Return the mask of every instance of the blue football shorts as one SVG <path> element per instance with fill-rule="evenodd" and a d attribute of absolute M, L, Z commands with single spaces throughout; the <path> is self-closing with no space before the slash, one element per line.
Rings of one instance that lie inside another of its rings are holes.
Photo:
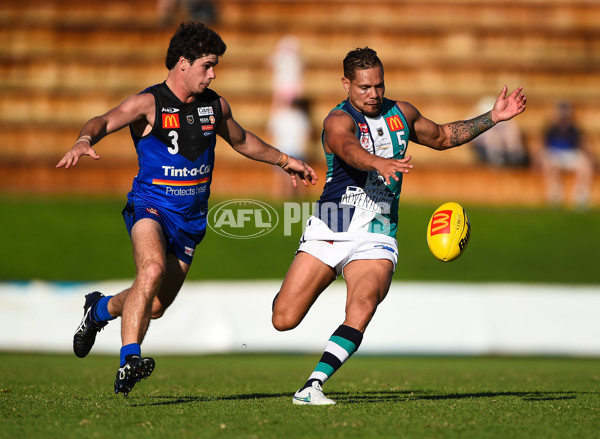
<path fill-rule="evenodd" d="M 130 236 L 134 224 L 138 221 L 144 218 L 149 218 L 156 221 L 160 224 L 167 243 L 167 253 L 173 253 L 180 260 L 189 265 L 191 264 L 196 247 L 204 238 L 205 232 L 198 234 L 193 234 L 185 231 L 178 225 L 182 221 L 179 216 L 159 208 L 142 203 L 136 203 L 128 202 L 122 212 L 125 223 Z"/>

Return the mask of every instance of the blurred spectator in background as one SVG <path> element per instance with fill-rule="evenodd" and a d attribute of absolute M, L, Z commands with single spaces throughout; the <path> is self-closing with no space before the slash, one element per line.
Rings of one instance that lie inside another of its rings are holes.
<path fill-rule="evenodd" d="M 303 81 L 303 75 L 304 65 L 300 50 L 300 41 L 295 35 L 284 35 L 278 41 L 274 51 L 267 60 L 272 72 L 272 94 L 271 111 L 267 127 L 272 142 L 277 145 L 280 149 L 288 154 L 294 151 L 302 157 L 306 157 L 306 151 L 311 132 L 311 127 L 308 112 L 308 101 L 302 97 L 304 92 Z M 279 175 L 275 174 L 275 183 L 273 187 L 273 196 L 285 197 L 293 196 L 294 192 L 285 187 Z"/>
<path fill-rule="evenodd" d="M 560 101 L 555 106 L 553 118 L 549 127 L 545 130 L 541 164 L 545 176 L 548 202 L 555 205 L 561 204 L 564 200 L 563 172 L 572 173 L 574 177 L 572 201 L 577 208 L 585 208 L 589 200 L 593 174 L 593 155 L 582 138 L 582 134 L 574 119 L 572 105 L 565 101 Z"/>
<path fill-rule="evenodd" d="M 311 125 L 309 115 L 309 103 L 307 99 L 303 98 L 296 98 L 288 106 L 279 106 L 271 115 L 268 124 L 268 131 L 274 143 L 284 152 L 300 159 L 305 160 L 307 153 L 307 148 L 308 142 L 311 136 Z"/>
<path fill-rule="evenodd" d="M 283 103 L 273 108 L 268 122 L 267 129 L 271 142 L 276 145 L 282 151 L 302 160 L 306 160 L 309 142 L 312 135 L 312 128 L 309 115 L 309 103 L 307 99 L 303 98 L 296 98 L 288 105 Z M 296 191 L 290 190 L 282 179 L 281 180 L 280 172 L 275 174 L 277 179 L 274 188 L 274 195 L 280 197 L 284 196 L 289 197 L 299 193 Z"/>
<path fill-rule="evenodd" d="M 202 22 L 206 24 L 213 24 L 216 20 L 216 9 L 214 4 L 216 0 L 157 0 L 157 10 L 160 22 L 164 26 L 169 26 L 174 23 L 181 8 L 183 8 L 183 13 L 186 19 Z"/>
<path fill-rule="evenodd" d="M 273 108 L 274 112 L 279 106 L 289 106 L 296 99 L 300 98 L 303 94 L 303 62 L 300 51 L 300 43 L 297 37 L 290 35 L 286 35 L 280 39 L 274 52 L 270 57 L 269 62 L 272 69 L 273 93 Z"/>
<path fill-rule="evenodd" d="M 478 158 L 479 162 L 495 166 L 502 167 L 525 166 L 529 164 L 528 156 L 523 143 L 523 138 L 519 126 L 515 121 L 511 119 L 495 126 L 474 139 L 471 143 Z M 476 109 L 475 114 L 480 114 L 493 107 L 496 99 L 488 96 L 481 99 L 478 103 Z"/>

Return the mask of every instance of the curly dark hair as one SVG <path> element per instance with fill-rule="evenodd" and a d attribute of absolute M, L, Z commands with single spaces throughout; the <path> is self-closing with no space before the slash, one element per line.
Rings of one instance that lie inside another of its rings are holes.
<path fill-rule="evenodd" d="M 354 80 L 356 70 L 361 70 L 370 69 L 378 66 L 384 69 L 381 60 L 379 59 L 375 50 L 366 47 L 364 48 L 357 48 L 349 52 L 343 60 L 344 77 L 350 80 Z"/>
<path fill-rule="evenodd" d="M 217 33 L 203 24 L 198 22 L 182 23 L 171 39 L 165 61 L 166 68 L 170 70 L 177 64 L 180 57 L 182 56 L 192 62 L 201 57 L 211 54 L 219 56 L 223 55 L 226 50 L 226 45 Z"/>

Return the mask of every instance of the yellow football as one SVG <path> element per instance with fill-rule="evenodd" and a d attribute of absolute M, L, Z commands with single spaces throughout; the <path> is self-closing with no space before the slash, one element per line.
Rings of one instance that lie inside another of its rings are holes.
<path fill-rule="evenodd" d="M 434 256 L 441 261 L 448 262 L 458 258 L 464 251 L 470 239 L 470 222 L 465 210 L 461 205 L 455 202 L 447 202 L 437 208 L 430 219 L 427 230 L 427 241 L 429 249 Z"/>

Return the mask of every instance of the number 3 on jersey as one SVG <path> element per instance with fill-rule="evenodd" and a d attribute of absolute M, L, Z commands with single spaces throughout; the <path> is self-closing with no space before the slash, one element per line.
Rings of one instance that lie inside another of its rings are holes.
<path fill-rule="evenodd" d="M 174 155 L 178 153 L 179 149 L 178 142 L 178 136 L 179 138 L 177 131 L 173 130 L 171 131 L 170 131 L 168 135 L 171 139 L 172 147 L 168 147 L 168 149 L 169 153 Z"/>

